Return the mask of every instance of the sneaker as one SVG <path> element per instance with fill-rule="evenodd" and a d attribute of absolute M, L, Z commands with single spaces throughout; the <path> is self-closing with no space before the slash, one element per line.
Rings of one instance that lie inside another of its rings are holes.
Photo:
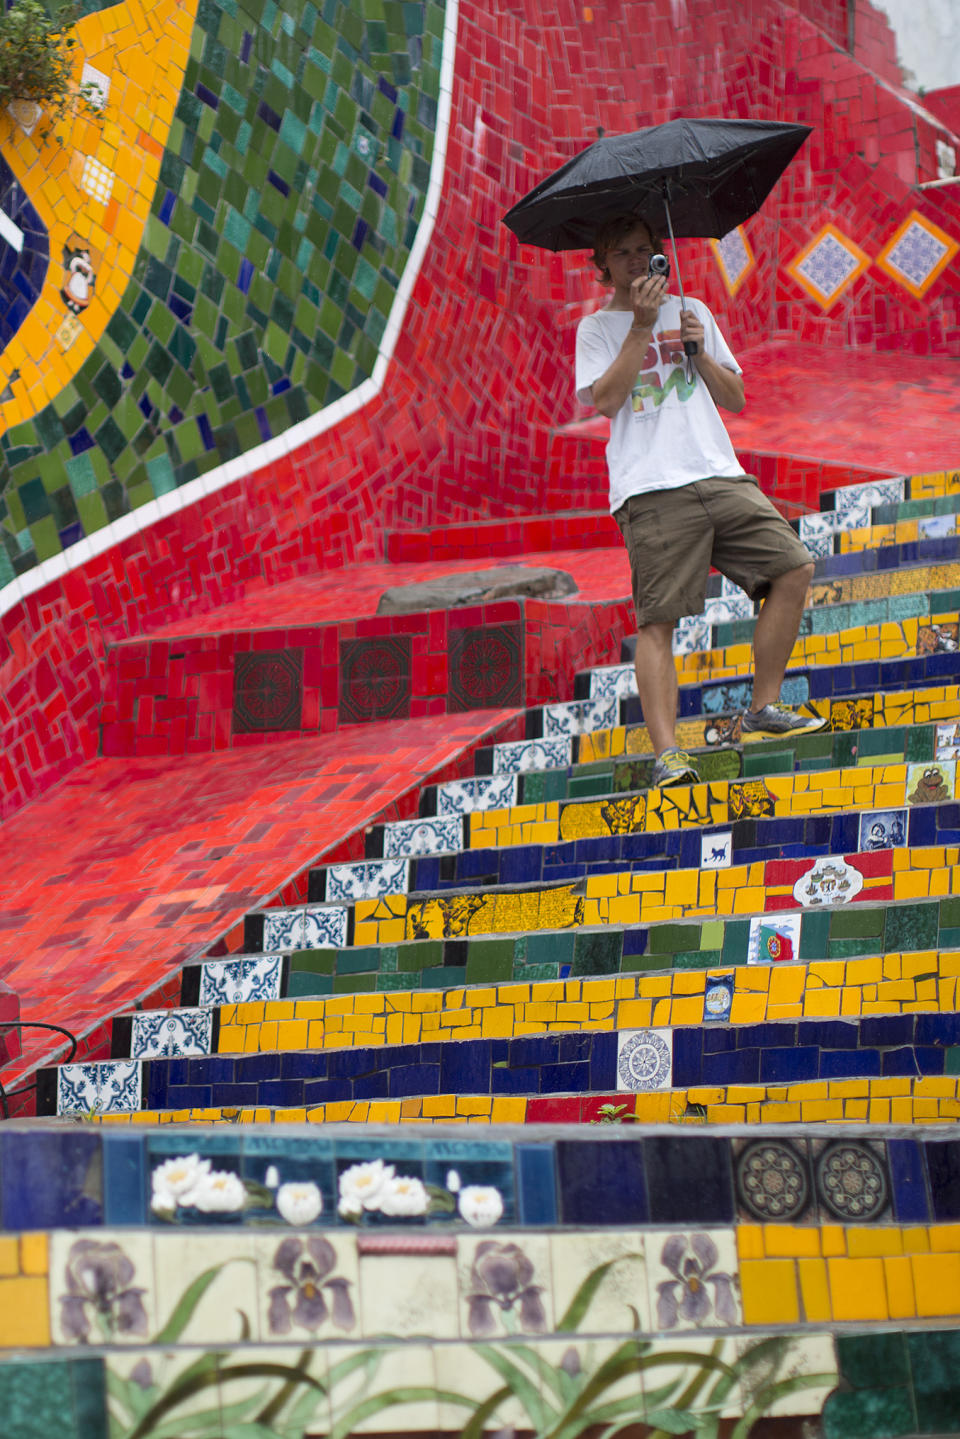
<path fill-rule="evenodd" d="M 800 713 L 793 707 L 780 703 L 766 704 L 759 712 L 754 713 L 748 710 L 743 714 L 741 728 L 743 734 L 756 733 L 774 736 L 788 734 L 820 731 L 827 725 L 828 721 L 825 717 Z"/>
<path fill-rule="evenodd" d="M 690 784 L 699 782 L 699 776 L 688 754 L 679 748 L 673 747 L 665 750 L 658 756 L 651 777 L 651 787 L 660 788 L 681 784 Z"/>

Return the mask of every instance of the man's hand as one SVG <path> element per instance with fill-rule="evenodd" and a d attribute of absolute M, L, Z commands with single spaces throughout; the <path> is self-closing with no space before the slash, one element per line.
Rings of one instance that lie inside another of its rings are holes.
<path fill-rule="evenodd" d="M 704 346 L 705 332 L 703 323 L 693 311 L 683 310 L 680 317 L 681 325 L 680 334 L 682 343 L 689 341 L 694 343 L 696 347 L 694 354 L 700 357 L 704 352 Z"/>
<path fill-rule="evenodd" d="M 667 282 L 666 277 L 660 275 L 650 276 L 639 276 L 631 282 L 630 297 L 634 315 L 633 324 L 636 329 L 652 330 L 658 319 L 659 311 L 666 294 Z"/>

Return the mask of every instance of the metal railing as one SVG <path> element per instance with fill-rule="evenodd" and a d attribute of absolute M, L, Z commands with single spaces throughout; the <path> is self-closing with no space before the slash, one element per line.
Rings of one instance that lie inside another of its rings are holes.
<path fill-rule="evenodd" d="M 57 1059 L 57 1064 L 70 1063 L 76 1054 L 78 1043 L 77 1038 L 68 1030 L 60 1026 L 41 1022 L 3 1022 L 0 1026 L 0 1040 L 8 1030 L 38 1029 L 55 1032 L 62 1035 L 69 1040 L 71 1048 L 65 1058 Z M 16 1096 L 31 1092 L 37 1088 L 38 1078 L 31 1083 L 8 1091 L 0 1080 L 0 1112 L 4 1121 L 10 1118 L 8 1101 Z"/>

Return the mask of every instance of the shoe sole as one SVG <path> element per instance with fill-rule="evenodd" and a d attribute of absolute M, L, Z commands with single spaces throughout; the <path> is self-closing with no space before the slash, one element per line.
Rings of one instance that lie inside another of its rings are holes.
<path fill-rule="evenodd" d="M 653 784 L 652 787 L 659 788 L 671 787 L 682 784 L 688 784 L 699 783 L 699 775 L 694 771 L 687 771 L 679 775 L 673 776 L 669 776 Z"/>

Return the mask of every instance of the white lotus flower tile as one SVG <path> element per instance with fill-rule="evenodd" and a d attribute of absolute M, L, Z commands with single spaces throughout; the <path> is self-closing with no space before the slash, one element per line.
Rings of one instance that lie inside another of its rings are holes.
<path fill-rule="evenodd" d="M 134 1015 L 131 1022 L 131 1058 L 180 1057 L 201 1056 L 211 1054 L 211 1043 L 213 1011 L 207 1007 L 164 1011 L 141 1012 Z"/>
<path fill-rule="evenodd" d="M 460 816 L 442 818 L 438 816 L 406 821 L 391 822 L 384 826 L 384 853 L 386 858 L 414 857 L 428 855 L 458 852 L 464 846 L 463 825 Z"/>
<path fill-rule="evenodd" d="M 600 700 L 614 697 L 618 699 L 627 696 L 635 696 L 637 692 L 635 672 L 632 664 L 600 667 L 590 671 L 590 698 Z"/>
<path fill-rule="evenodd" d="M 437 807 L 439 816 L 445 817 L 514 806 L 517 802 L 518 783 L 516 775 L 495 775 L 448 782 L 437 787 Z"/>
<path fill-rule="evenodd" d="M 347 945 L 348 913 L 347 909 L 335 908 L 309 908 L 304 913 L 303 949 L 312 949 L 325 947 L 334 948 L 343 948 Z"/>
<path fill-rule="evenodd" d="M 202 965 L 199 998 L 200 1004 L 214 1006 L 223 1004 L 265 1001 L 280 998 L 283 958 L 281 954 L 264 954 L 259 956 L 233 960 L 220 960 L 208 961 Z"/>
<path fill-rule="evenodd" d="M 615 697 L 609 697 L 603 701 L 583 700 L 543 706 L 543 734 L 544 738 L 595 732 L 616 726 L 619 718 L 617 701 Z"/>
<path fill-rule="evenodd" d="M 495 775 L 512 774 L 567 767 L 572 763 L 572 743 L 570 735 L 552 739 L 536 739 L 500 744 L 494 747 L 493 762 Z"/>
<path fill-rule="evenodd" d="M 352 902 L 356 900 L 406 893 L 409 887 L 409 863 L 404 859 L 386 859 L 331 866 L 327 869 L 326 884 L 326 898 L 328 902 Z"/>

